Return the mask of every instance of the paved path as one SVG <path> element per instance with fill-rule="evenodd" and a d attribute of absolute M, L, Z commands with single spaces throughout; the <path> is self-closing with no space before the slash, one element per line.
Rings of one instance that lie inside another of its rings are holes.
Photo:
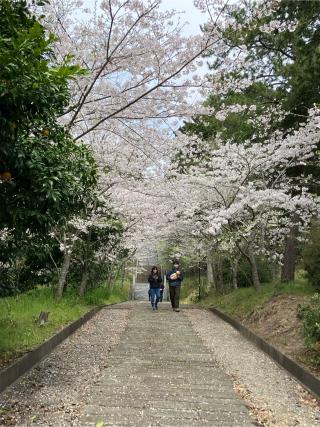
<path fill-rule="evenodd" d="M 147 283 L 136 283 L 134 289 L 134 300 L 143 300 L 148 301 L 148 294 L 149 284 Z M 167 290 L 165 287 L 163 298 L 164 301 L 168 300 L 167 299 Z"/>
<path fill-rule="evenodd" d="M 147 283 L 135 283 L 134 290 L 134 300 L 143 300 L 148 301 L 148 294 L 149 284 Z"/>
<path fill-rule="evenodd" d="M 111 351 L 107 366 L 100 379 L 91 390 L 89 402 L 84 409 L 80 423 L 82 427 L 97 426 L 133 426 L 137 427 L 158 426 L 211 426 L 254 426 L 243 403 L 233 390 L 231 379 L 218 368 L 210 351 L 197 336 L 182 309 L 180 313 L 172 312 L 168 303 L 162 303 L 158 311 L 152 312 L 147 302 L 134 302 L 128 305 L 131 309 L 127 330 L 122 335 L 120 343 Z"/>

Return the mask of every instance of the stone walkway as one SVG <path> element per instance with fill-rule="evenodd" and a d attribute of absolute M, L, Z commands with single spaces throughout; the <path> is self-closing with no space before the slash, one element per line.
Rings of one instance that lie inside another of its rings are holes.
<path fill-rule="evenodd" d="M 100 379 L 91 389 L 89 401 L 83 410 L 80 425 L 84 427 L 95 426 L 133 426 L 137 427 L 158 426 L 212 426 L 250 426 L 254 425 L 244 404 L 233 390 L 232 381 L 215 363 L 212 352 L 204 345 L 193 329 L 184 312 L 173 313 L 168 303 L 162 303 L 158 312 L 152 312 L 147 302 L 127 303 L 131 311 L 127 328 L 123 334 L 120 343 L 111 350 L 107 368 L 103 371 Z"/>
<path fill-rule="evenodd" d="M 143 300 L 148 301 L 148 294 L 149 284 L 147 283 L 135 283 L 134 290 L 134 299 L 142 301 Z M 167 301 L 168 296 L 167 287 L 166 287 L 164 291 L 163 297 L 163 301 Z"/>

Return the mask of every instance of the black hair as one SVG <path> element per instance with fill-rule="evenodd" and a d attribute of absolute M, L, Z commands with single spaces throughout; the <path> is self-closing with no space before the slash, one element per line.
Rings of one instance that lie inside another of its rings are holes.
<path fill-rule="evenodd" d="M 153 266 L 151 270 L 151 274 L 152 274 L 154 269 L 156 269 L 159 274 L 159 270 L 157 266 Z"/>
<path fill-rule="evenodd" d="M 180 264 L 178 260 L 176 258 L 175 260 L 173 260 L 172 264 L 175 265 L 173 264 L 178 264 L 179 265 Z"/>

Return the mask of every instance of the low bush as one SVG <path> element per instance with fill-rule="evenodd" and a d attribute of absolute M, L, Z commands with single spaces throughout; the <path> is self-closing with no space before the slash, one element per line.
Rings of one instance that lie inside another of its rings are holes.
<path fill-rule="evenodd" d="M 319 368 L 320 364 L 320 294 L 316 293 L 311 299 L 310 303 L 305 305 L 301 306 L 299 312 L 299 316 L 303 322 L 303 330 L 305 339 L 305 343 L 308 350 L 305 356 L 305 362 L 309 365 Z"/>
<path fill-rule="evenodd" d="M 303 321 L 303 325 L 304 333 L 306 340 L 306 344 L 310 347 L 312 347 L 320 341 L 320 294 L 316 293 L 311 299 L 309 304 L 300 307 L 299 314 L 300 317 Z"/>

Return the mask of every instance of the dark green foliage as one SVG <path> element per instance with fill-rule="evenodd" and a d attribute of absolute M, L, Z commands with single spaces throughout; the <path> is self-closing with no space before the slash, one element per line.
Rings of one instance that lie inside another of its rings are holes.
<path fill-rule="evenodd" d="M 78 66 L 70 65 L 70 57 L 66 57 L 62 64 L 55 64 L 55 58 L 53 54 L 52 45 L 56 38 L 52 35 L 46 36 L 45 29 L 28 10 L 25 1 L 0 0 L 0 118 L 2 142 L 1 147 L 9 140 L 15 139 L 17 130 L 22 129 L 34 130 L 35 120 L 44 122 L 62 112 L 68 104 L 70 97 L 68 85 L 68 80 L 83 72 Z"/>
<path fill-rule="evenodd" d="M 320 225 L 319 221 L 315 221 L 312 226 L 310 231 L 309 240 L 304 249 L 303 254 L 303 259 L 304 269 L 306 270 L 308 279 L 313 286 L 317 289 L 320 289 Z"/>
<path fill-rule="evenodd" d="M 315 294 L 311 299 L 310 303 L 300 307 L 299 316 L 303 322 L 303 329 L 305 338 L 305 342 L 307 346 L 311 351 L 312 363 L 319 366 L 320 364 L 320 294 Z"/>
<path fill-rule="evenodd" d="M 219 267 L 221 269 L 220 276 L 214 273 L 215 279 L 216 284 L 215 285 L 216 291 L 220 294 L 224 294 L 229 292 L 233 289 L 232 286 L 232 273 L 230 261 L 230 258 L 221 257 Z M 238 264 L 237 277 L 238 288 L 253 286 L 252 279 L 251 270 L 251 266 L 247 258 L 243 257 L 242 256 Z M 257 257 L 257 264 L 259 276 L 261 283 L 266 283 L 271 281 L 271 271 L 269 261 L 262 257 Z M 216 266 L 214 270 L 218 267 Z"/>
<path fill-rule="evenodd" d="M 238 287 L 245 287 L 252 286 L 251 268 L 250 264 L 248 260 L 243 257 L 239 263 L 237 278 L 238 280 Z M 261 283 L 266 283 L 271 281 L 271 273 L 269 261 L 259 256 L 257 259 L 258 270 L 259 276 Z"/>
<path fill-rule="evenodd" d="M 240 93 L 229 92 L 227 95 L 217 96 L 213 94 L 206 100 L 206 104 L 218 110 L 222 104 L 226 106 L 233 104 L 257 104 L 256 116 L 270 105 L 280 104 L 283 108 L 291 113 L 282 123 L 274 122 L 274 128 L 286 129 L 297 126 L 306 120 L 308 109 L 320 102 L 320 24 L 319 20 L 320 10 L 320 2 L 316 0 L 303 0 L 299 1 L 281 0 L 274 12 L 267 16 L 262 15 L 258 18 L 256 13 L 259 9 L 259 4 L 253 1 L 235 8 L 234 5 L 226 6 L 225 11 L 242 26 L 241 30 L 236 26 L 221 28 L 221 36 L 226 42 L 225 52 L 220 54 L 218 59 L 214 60 L 211 66 L 213 71 L 224 69 L 224 60 L 230 57 L 231 53 L 240 46 L 245 46 L 247 50 L 247 57 L 249 61 L 245 70 L 235 76 L 232 70 L 229 74 L 234 79 L 252 78 L 254 83 Z M 185 124 L 184 129 L 188 133 L 200 135 L 204 138 L 212 138 L 220 131 L 224 140 L 230 139 L 237 142 L 242 142 L 247 139 L 256 140 L 252 136 L 258 130 L 245 124 L 243 119 L 249 116 L 245 113 L 231 113 L 224 122 L 220 122 L 214 117 L 205 116 Z M 286 27 L 291 20 L 300 22 L 294 31 L 274 31 L 270 33 L 261 31 L 262 27 L 272 21 L 279 21 Z M 223 77 L 227 79 L 229 75 L 226 70 Z M 255 59 L 251 66 L 250 59 Z"/>
<path fill-rule="evenodd" d="M 82 209 L 86 202 L 88 190 L 95 184 L 96 178 L 95 163 L 93 157 L 85 146 L 75 144 L 69 136 L 60 128 L 56 126 L 49 143 L 45 138 L 37 137 L 24 137 L 12 146 L 9 156 L 4 157 L 10 170 L 15 171 L 12 180 L 1 183 L 0 204 L 0 225 L 15 229 L 15 233 L 20 235 L 28 228 L 34 233 L 45 232 L 50 226 L 65 222 L 68 217 Z"/>
<path fill-rule="evenodd" d="M 247 110 L 239 113 L 229 113 L 225 120 L 220 120 L 215 117 L 215 114 L 208 116 L 203 116 L 195 118 L 193 122 L 185 122 L 182 130 L 189 134 L 196 134 L 205 139 L 213 139 L 219 133 L 223 140 L 229 140 L 238 143 L 242 143 L 246 141 L 259 141 L 258 130 L 255 124 L 248 123 L 247 120 L 261 114 L 269 104 L 277 102 L 277 92 L 270 88 L 265 84 L 261 82 L 255 82 L 241 93 L 230 92 L 225 95 L 210 95 L 204 103 L 205 106 L 213 108 L 216 112 L 222 108 L 230 106 L 234 104 L 248 106 L 254 106 L 255 109 L 251 111 Z"/>
<path fill-rule="evenodd" d="M 212 155 L 212 151 L 215 150 L 216 144 L 215 140 L 218 135 L 222 141 L 231 141 L 235 143 L 254 143 L 262 141 L 261 133 L 266 136 L 265 128 L 259 129 L 256 124 L 250 122 L 250 120 L 264 112 L 267 106 L 278 101 L 278 96 L 277 92 L 263 83 L 257 81 L 241 93 L 230 92 L 225 95 L 210 95 L 207 99 L 204 104 L 216 111 L 235 104 L 248 107 L 242 112 L 229 113 L 224 120 L 219 120 L 214 114 L 195 118 L 190 122 L 185 122 L 180 131 L 190 135 L 196 135 L 206 142 L 203 144 L 196 142 L 190 146 L 190 152 L 186 157 L 180 154 L 176 160 L 180 172 L 186 172 L 190 166 L 199 164 L 203 161 L 208 160 Z M 276 129 L 277 123 L 275 120 L 274 127 L 270 126 L 269 133 Z"/>
<path fill-rule="evenodd" d="M 258 18 L 255 12 L 259 7 L 258 2 L 252 2 L 250 7 L 241 7 L 235 12 L 231 10 L 230 15 L 235 16 L 238 22 L 242 22 L 246 17 L 247 23 L 241 31 L 236 31 L 232 28 L 228 28 L 222 33 L 229 47 L 246 46 L 248 59 L 254 59 L 253 65 L 248 65 L 246 71 L 238 79 L 249 76 L 258 81 L 262 82 L 271 88 L 275 88 L 276 98 L 273 102 L 278 104 L 289 113 L 284 119 L 274 125 L 285 132 L 298 127 L 308 118 L 308 110 L 320 102 L 320 51 L 319 47 L 320 37 L 320 2 L 316 0 L 303 0 L 297 1 L 281 0 L 273 13 L 267 16 L 263 15 Z M 315 178 L 311 190 L 320 193 L 319 180 L 320 172 L 318 163 L 311 159 L 304 168 L 293 168 L 289 175 L 294 176 L 302 174 L 308 175 L 312 174 Z M 270 33 L 261 31 L 261 27 L 272 21 L 278 21 L 287 29 L 291 21 L 297 21 L 298 25 L 294 30 L 274 31 Z M 218 63 L 212 68 L 220 68 Z"/>
<path fill-rule="evenodd" d="M 56 277 L 57 272 L 53 268 L 52 258 L 59 265 L 62 255 L 57 241 L 49 236 L 33 235 L 35 236 L 22 236 L 19 241 L 13 236 L 0 242 L 0 297 L 12 295 L 27 291 L 39 283 L 46 284 L 52 283 Z"/>
<path fill-rule="evenodd" d="M 236 31 L 231 27 L 222 32 L 230 47 L 244 45 L 248 48 L 248 57 L 260 61 L 252 66 L 247 68 L 246 73 L 270 84 L 276 84 L 278 93 L 281 92 L 284 99 L 284 104 L 288 109 L 306 113 L 307 109 L 319 100 L 320 54 L 319 48 L 320 34 L 319 16 L 320 12 L 320 3 L 316 0 L 303 0 L 297 1 L 281 0 L 271 15 L 263 15 L 258 18 L 255 12 L 260 8 L 258 2 L 251 2 L 251 7 L 241 7 L 234 11 L 230 11 L 230 15 L 234 16 L 239 23 L 247 22 L 242 29 Z M 261 31 L 262 26 L 267 25 L 276 19 L 287 28 L 289 22 L 297 20 L 298 24 L 294 31 L 274 31 L 270 33 Z M 302 120 L 298 116 L 295 120 Z M 219 67 L 219 63 L 213 67 Z"/>
<path fill-rule="evenodd" d="M 28 9 L 26 0 L 0 0 L 0 230 L 7 229 L 11 232 L 8 240 L 0 239 L 0 266 L 1 272 L 0 295 L 24 291 L 35 284 L 40 273 L 47 271 L 53 254 L 57 260 L 56 246 L 47 235 L 51 228 L 65 225 L 72 216 L 81 214 L 90 201 L 91 190 L 95 187 L 97 179 L 97 167 L 91 151 L 83 143 L 75 143 L 67 129 L 58 123 L 58 117 L 64 112 L 70 101 L 69 81 L 84 73 L 78 66 L 71 63 L 72 57 L 66 57 L 62 63 L 58 63 L 53 53 L 54 35 L 48 35 L 43 27 Z M 48 274 L 44 281 L 52 279 L 52 274 Z"/>
<path fill-rule="evenodd" d="M 83 205 L 83 196 L 95 182 L 95 163 L 88 149 L 84 146 L 75 144 L 66 130 L 57 124 L 57 116 L 62 113 L 71 98 L 67 81 L 81 72 L 79 67 L 68 64 L 69 58 L 62 64 L 54 65 L 55 60 L 52 50 L 53 36 L 47 37 L 44 29 L 29 12 L 24 1 L 12 1 L 2 0 L 0 4 L 0 133 L 1 140 L 0 151 L 0 173 L 7 173 L 8 179 L 2 179 L 0 201 L 0 226 L 14 228 L 19 234 L 28 227 L 34 233 L 39 232 L 55 223 L 64 220 L 80 210 Z"/>

